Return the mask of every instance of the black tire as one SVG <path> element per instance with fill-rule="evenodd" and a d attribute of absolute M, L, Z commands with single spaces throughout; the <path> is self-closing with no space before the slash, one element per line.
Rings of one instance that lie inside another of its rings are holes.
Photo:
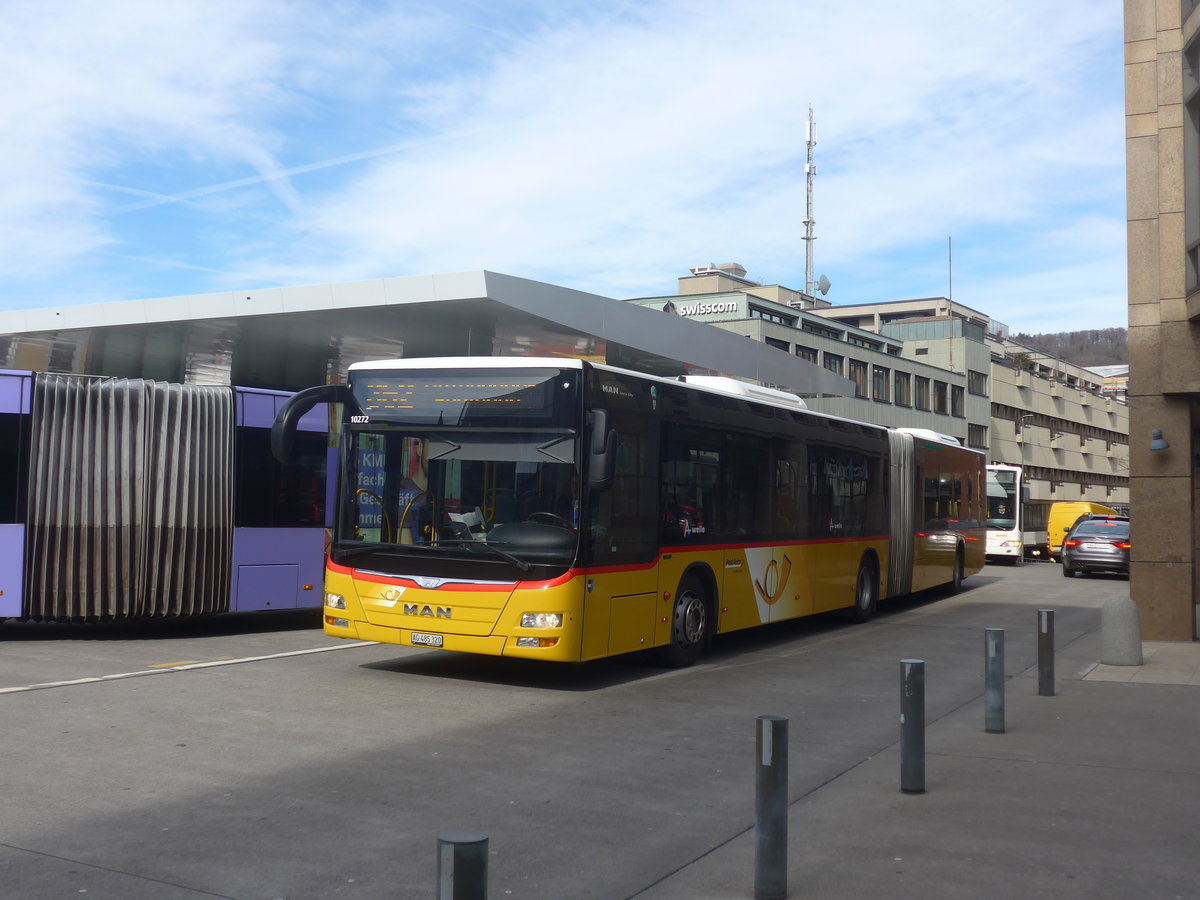
<path fill-rule="evenodd" d="M 663 657 L 667 665 L 674 668 L 686 667 L 695 663 L 701 655 L 712 631 L 712 615 L 707 593 L 699 579 L 695 575 L 687 574 L 681 581 L 676 594 L 672 618 L 671 642 L 663 649 Z"/>
<path fill-rule="evenodd" d="M 1074 576 L 1074 572 L 1064 563 L 1062 566 L 1062 572 L 1063 576 L 1067 578 L 1071 578 Z"/>
<path fill-rule="evenodd" d="M 852 608 L 852 617 L 855 622 L 862 623 L 867 621 L 876 613 L 879 595 L 879 583 L 876 566 L 872 558 L 864 557 L 860 564 L 855 585 L 855 604 Z"/>
<path fill-rule="evenodd" d="M 951 581 L 946 586 L 947 593 L 952 595 L 957 594 L 961 591 L 965 573 L 964 550 L 960 545 L 956 551 Z"/>

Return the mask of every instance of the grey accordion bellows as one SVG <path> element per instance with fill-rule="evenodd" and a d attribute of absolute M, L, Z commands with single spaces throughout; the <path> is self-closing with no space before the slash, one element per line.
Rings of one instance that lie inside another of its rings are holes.
<path fill-rule="evenodd" d="M 233 529 L 233 393 L 230 388 L 63 375 L 38 375 L 33 386 L 26 553 L 25 615 L 33 619 L 82 620 L 203 614 L 228 610 Z"/>

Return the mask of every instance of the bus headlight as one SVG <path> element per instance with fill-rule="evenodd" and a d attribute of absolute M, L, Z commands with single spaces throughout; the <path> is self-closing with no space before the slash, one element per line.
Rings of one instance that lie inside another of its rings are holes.
<path fill-rule="evenodd" d="M 335 609 L 346 609 L 346 602 L 344 596 L 332 593 L 326 593 L 325 598 L 325 607 Z"/>
<path fill-rule="evenodd" d="M 521 628 L 535 628 L 539 629 L 556 628 L 560 628 L 563 623 L 563 614 L 559 613 L 532 613 L 528 612 L 521 615 Z"/>

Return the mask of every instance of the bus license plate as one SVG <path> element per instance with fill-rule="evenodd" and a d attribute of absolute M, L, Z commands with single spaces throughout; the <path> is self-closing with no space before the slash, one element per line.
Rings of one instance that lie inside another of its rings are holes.
<path fill-rule="evenodd" d="M 443 647 L 443 635 L 439 634 L 435 634 L 411 632 L 411 640 L 414 645 L 433 647 Z"/>

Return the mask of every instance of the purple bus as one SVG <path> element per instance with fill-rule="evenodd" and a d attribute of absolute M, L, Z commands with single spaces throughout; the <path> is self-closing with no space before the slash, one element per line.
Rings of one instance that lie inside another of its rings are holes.
<path fill-rule="evenodd" d="M 0 618 L 46 621 L 94 621 L 320 607 L 329 501 L 327 494 L 330 455 L 325 414 L 307 416 L 298 439 L 298 453 L 287 466 L 276 463 L 270 452 L 270 428 L 288 393 L 236 387 L 184 385 L 144 380 L 0 370 Z"/>

